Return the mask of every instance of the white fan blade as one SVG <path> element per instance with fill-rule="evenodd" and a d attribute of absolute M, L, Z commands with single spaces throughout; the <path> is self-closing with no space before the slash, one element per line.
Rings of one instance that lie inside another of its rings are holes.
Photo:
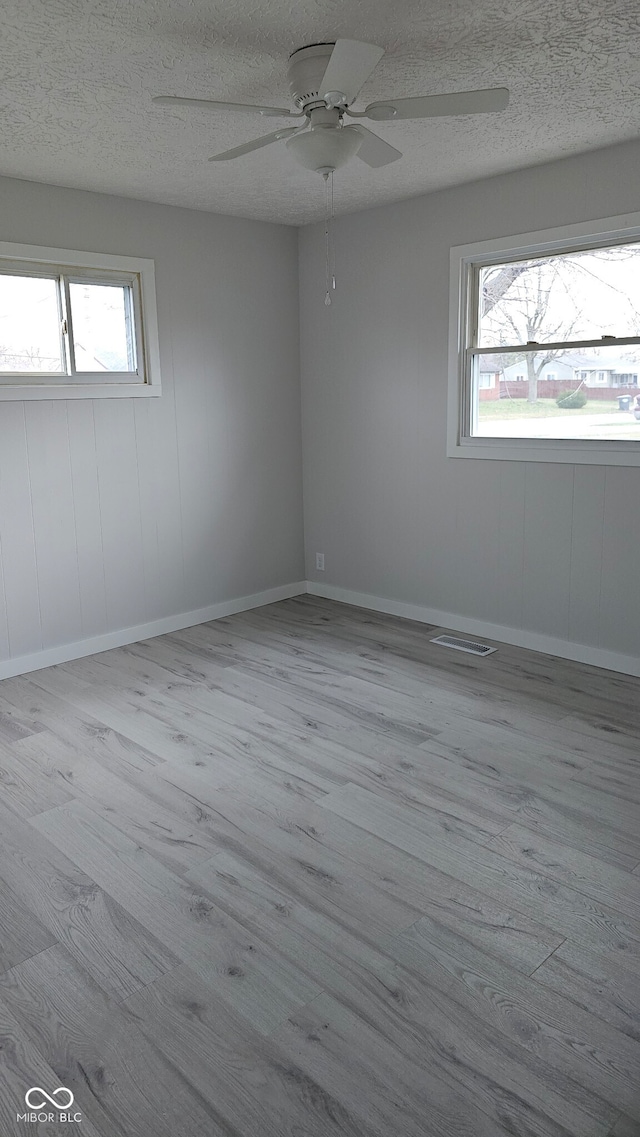
<path fill-rule="evenodd" d="M 242 104 L 203 99 L 190 98 L 173 96 L 156 96 L 152 101 L 157 104 L 181 107 L 194 107 L 209 110 L 229 110 L 256 113 L 269 117 L 302 117 L 300 115 L 283 108 Z"/>
<path fill-rule="evenodd" d="M 348 39 L 339 39 L 335 45 L 318 93 L 323 97 L 339 94 L 344 96 L 343 103 L 347 105 L 352 103 L 384 53 L 384 49 L 374 45 Z"/>
<path fill-rule="evenodd" d="M 439 95 L 434 95 L 393 100 L 379 101 L 369 104 L 365 110 L 363 116 L 375 121 L 382 121 L 394 119 L 411 119 L 498 112 L 505 109 L 509 100 L 509 91 L 505 88 L 488 89 Z"/>
<path fill-rule="evenodd" d="M 362 136 L 363 140 L 357 152 L 356 156 L 372 167 L 380 167 L 390 163 L 402 157 L 402 153 L 367 128 L 359 124 L 355 124 L 350 128 L 355 130 Z"/>
<path fill-rule="evenodd" d="M 246 154 L 271 144 L 299 131 L 301 127 L 292 127 L 290 128 L 285 128 L 211 157 L 208 161 L 226 161 Z"/>

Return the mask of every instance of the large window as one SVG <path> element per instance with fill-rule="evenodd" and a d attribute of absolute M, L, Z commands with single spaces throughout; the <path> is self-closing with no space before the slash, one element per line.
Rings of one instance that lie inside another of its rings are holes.
<path fill-rule="evenodd" d="M 596 228 L 539 234 L 452 250 L 452 304 L 449 424 L 449 456 L 640 464 L 640 271 L 640 224 L 602 231 Z M 482 395 L 488 358 L 500 392 L 491 400 Z"/>
<path fill-rule="evenodd" d="M 102 397 L 159 393 L 159 376 L 153 262 L 98 254 L 5 245 L 0 245 L 0 399 Z"/>

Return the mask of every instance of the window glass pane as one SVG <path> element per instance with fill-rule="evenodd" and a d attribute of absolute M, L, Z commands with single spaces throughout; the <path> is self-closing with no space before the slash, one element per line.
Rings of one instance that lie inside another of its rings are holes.
<path fill-rule="evenodd" d="M 640 335 L 640 242 L 607 248 L 488 266 L 480 270 L 478 327 L 479 331 L 478 347 L 494 347 L 535 342 L 573 341 L 599 338 L 604 335 L 623 337 Z"/>
<path fill-rule="evenodd" d="M 60 316 L 58 304 L 58 285 L 56 279 L 0 274 L 0 372 L 20 372 L 25 373 L 64 372 L 60 333 Z"/>
<path fill-rule="evenodd" d="M 76 368 L 78 372 L 120 372 L 135 371 L 135 359 L 131 297 L 131 288 L 128 286 L 79 282 L 70 282 L 70 294 Z"/>
<path fill-rule="evenodd" d="M 477 437 L 622 440 L 640 440 L 640 344 L 617 347 L 610 347 L 515 354 L 494 354 L 474 357 L 472 434 Z M 493 388 L 487 382 L 485 376 L 493 376 Z"/>

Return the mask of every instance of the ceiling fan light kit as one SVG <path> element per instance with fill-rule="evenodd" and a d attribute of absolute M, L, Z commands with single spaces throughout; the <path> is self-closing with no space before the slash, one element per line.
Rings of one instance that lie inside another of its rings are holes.
<path fill-rule="evenodd" d="M 325 176 L 340 168 L 356 155 L 363 142 L 363 138 L 355 127 L 342 126 L 337 110 L 318 109 L 311 112 L 311 128 L 288 138 L 286 148 L 300 165 Z"/>
<path fill-rule="evenodd" d="M 362 111 L 352 111 L 351 106 L 384 53 L 384 49 L 379 46 L 341 38 L 335 42 L 310 45 L 296 50 L 289 59 L 290 92 L 297 111 L 276 107 L 266 107 L 173 96 L 158 96 L 153 101 L 165 105 L 251 112 L 264 116 L 307 120 L 298 127 L 287 127 L 214 156 L 211 161 L 225 161 L 239 157 L 278 141 L 286 140 L 287 149 L 299 164 L 326 177 L 356 156 L 372 168 L 384 166 L 402 157 L 401 152 L 361 124 L 343 125 L 343 116 L 387 123 L 396 120 L 497 112 L 506 109 L 510 92 L 503 88 L 384 100 L 371 103 Z"/>

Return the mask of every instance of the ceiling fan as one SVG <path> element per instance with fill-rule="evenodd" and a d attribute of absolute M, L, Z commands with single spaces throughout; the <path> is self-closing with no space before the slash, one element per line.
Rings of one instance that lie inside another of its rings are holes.
<path fill-rule="evenodd" d="M 350 110 L 358 93 L 385 52 L 379 46 L 348 39 L 340 39 L 333 43 L 316 44 L 299 49 L 290 56 L 288 73 L 292 98 L 297 110 L 173 96 L 158 96 L 152 101 L 164 105 L 257 113 L 265 117 L 306 119 L 302 125 L 283 128 L 212 157 L 209 161 L 225 161 L 242 156 L 277 141 L 286 140 L 287 149 L 301 165 L 326 176 L 356 156 L 371 167 L 381 167 L 400 158 L 402 153 L 360 123 L 344 125 L 344 117 L 384 121 L 451 116 L 502 111 L 508 105 L 509 93 L 506 88 L 496 88 L 441 95 L 430 95 L 372 102 L 361 112 Z"/>

